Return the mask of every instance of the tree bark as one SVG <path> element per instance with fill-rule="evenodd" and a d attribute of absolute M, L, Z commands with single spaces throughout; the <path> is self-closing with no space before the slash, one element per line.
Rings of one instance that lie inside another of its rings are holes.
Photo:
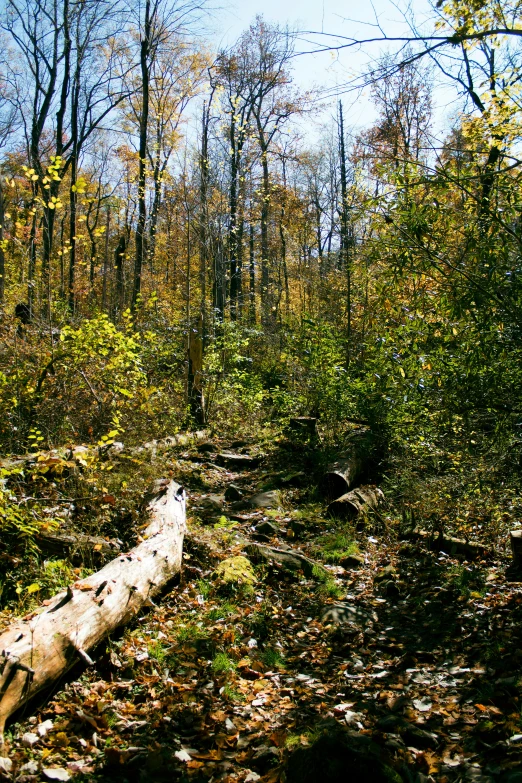
<path fill-rule="evenodd" d="M 5 206 L 3 189 L 0 182 L 0 305 L 3 303 L 5 290 L 5 256 L 3 242 L 4 237 L 3 235 L 5 215 Z"/>
<path fill-rule="evenodd" d="M 153 32 L 152 25 L 150 0 L 146 0 L 143 37 L 140 44 L 140 59 L 142 96 L 141 100 L 139 134 L 139 162 L 138 185 L 138 219 L 135 238 L 136 249 L 134 275 L 131 304 L 131 310 L 135 311 L 141 292 L 143 262 L 145 250 L 146 204 L 147 135 L 148 131 L 148 122 L 150 103 L 149 93 L 150 81 L 150 64 L 149 59 L 151 51 L 151 37 Z"/>
<path fill-rule="evenodd" d="M 202 336 L 203 320 L 201 315 L 196 325 L 189 329 L 188 372 L 188 398 L 191 414 L 198 425 L 204 425 L 205 421 L 205 413 L 203 391 L 203 341 Z"/>
<path fill-rule="evenodd" d="M 352 454 L 349 456 L 338 460 L 329 466 L 326 472 L 322 478 L 319 485 L 319 490 L 327 499 L 332 500 L 340 497 L 350 491 L 354 484 L 360 472 L 361 464 L 360 460 L 356 454 Z"/>
<path fill-rule="evenodd" d="M 367 486 L 365 487 L 360 487 L 343 495 L 328 505 L 328 513 L 333 516 L 344 519 L 354 519 L 362 513 L 368 510 L 375 509 L 383 499 L 383 493 L 379 488 Z"/>
<path fill-rule="evenodd" d="M 147 504 L 150 522 L 143 534 L 144 541 L 126 554 L 119 556 L 93 575 L 69 587 L 35 612 L 13 624 L 0 637 L 0 654 L 4 661 L 3 670 L 0 676 L 0 738 L 2 742 L 5 722 L 16 710 L 41 690 L 55 681 L 79 659 L 92 663 L 87 651 L 95 646 L 114 629 L 130 620 L 180 570 L 185 523 L 185 493 L 179 485 L 172 481 L 167 484 L 159 482 Z"/>
<path fill-rule="evenodd" d="M 520 567 L 522 564 L 522 530 L 513 530 L 510 534 L 510 542 L 513 556 L 513 560 L 517 567 Z"/>

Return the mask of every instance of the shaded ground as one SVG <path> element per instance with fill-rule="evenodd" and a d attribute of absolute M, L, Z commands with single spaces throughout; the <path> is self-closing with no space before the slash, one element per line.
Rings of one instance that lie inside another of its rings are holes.
<path fill-rule="evenodd" d="M 36 715 L 10 727 L 11 758 L 17 780 L 62 779 L 140 781 L 283 781 L 288 758 L 296 749 L 310 747 L 328 720 L 371 738 L 381 750 L 382 761 L 398 772 L 404 781 L 488 781 L 512 783 L 522 782 L 522 725 L 520 711 L 522 640 L 522 585 L 505 582 L 505 562 L 466 563 L 414 544 L 397 542 L 381 517 L 368 521 L 357 534 L 326 519 L 308 486 L 316 466 L 312 453 L 283 442 L 254 469 L 238 471 L 217 466 L 214 451 L 194 449 L 162 459 L 161 471 L 184 481 L 190 493 L 191 530 L 181 581 L 153 609 L 95 653 L 96 665 L 68 683 Z M 213 572 L 222 559 L 242 554 L 246 541 L 265 539 L 272 544 L 295 547 L 316 560 L 335 561 L 309 579 L 268 564 L 257 567 L 253 589 L 220 583 Z M 281 508 L 272 510 L 233 509 L 210 495 L 222 492 L 233 482 L 246 493 L 279 487 Z M 30 748 L 24 736 L 49 718 L 54 725 Z M 253 457 L 261 450 L 251 444 L 218 444 Z M 260 535 L 255 527 L 262 521 L 274 523 L 276 530 Z M 360 567 L 350 568 L 356 548 L 362 556 Z M 344 553 L 336 551 L 353 535 L 355 540 Z"/>

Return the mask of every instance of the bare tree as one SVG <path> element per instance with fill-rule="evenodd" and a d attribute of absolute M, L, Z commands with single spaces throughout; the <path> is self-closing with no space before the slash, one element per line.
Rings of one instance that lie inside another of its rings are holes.
<path fill-rule="evenodd" d="M 156 67 L 174 41 L 189 33 L 200 18 L 205 6 L 206 0 L 138 0 L 132 6 L 136 26 L 138 31 L 137 38 L 139 49 L 139 66 L 140 82 L 137 98 L 138 150 L 138 217 L 135 236 L 136 249 L 131 304 L 132 309 L 135 310 L 141 293 L 143 265 L 146 251 L 147 191 L 147 169 L 149 146 L 149 119 L 151 112 L 151 85 Z"/>

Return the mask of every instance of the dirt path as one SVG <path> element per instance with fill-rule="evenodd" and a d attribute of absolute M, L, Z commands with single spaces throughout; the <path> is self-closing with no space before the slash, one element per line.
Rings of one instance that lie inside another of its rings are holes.
<path fill-rule="evenodd" d="M 403 781 L 472 781 L 512 783 L 522 782 L 522 727 L 519 696 L 522 625 L 522 586 L 504 581 L 505 562 L 469 564 L 415 545 L 398 542 L 380 519 L 370 520 L 355 537 L 359 549 L 338 553 L 348 534 L 325 519 L 309 488 L 314 465 L 306 451 L 274 447 L 264 458 L 256 446 L 235 444 L 234 452 L 254 459 L 238 466 L 207 449 L 177 455 L 164 467 L 187 485 L 192 526 L 181 582 L 138 622 L 97 651 L 95 667 L 81 671 L 32 717 L 21 721 L 10 729 L 11 751 L 5 774 L 18 780 L 221 781 L 278 781 L 293 777 L 287 762 L 299 748 L 310 748 L 332 721 L 373 740 L 385 765 L 400 774 Z M 292 546 L 325 566 L 310 577 L 266 563 L 234 583 L 215 570 L 231 558 L 243 558 L 247 542 L 260 541 L 282 548 Z M 261 490 L 272 491 L 274 509 L 234 508 L 220 496 L 233 483 L 245 498 Z M 216 444 L 216 452 L 225 450 L 226 444 Z"/>

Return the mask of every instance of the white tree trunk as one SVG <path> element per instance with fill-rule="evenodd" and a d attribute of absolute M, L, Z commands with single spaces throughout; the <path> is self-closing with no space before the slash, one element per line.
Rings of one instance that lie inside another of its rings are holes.
<path fill-rule="evenodd" d="M 67 671 L 80 658 L 91 664 L 87 651 L 95 646 L 108 634 L 131 619 L 180 570 L 184 535 L 186 527 L 185 492 L 176 482 L 158 482 L 146 507 L 150 521 L 142 535 L 143 541 L 127 553 L 120 555 L 91 576 L 69 587 L 66 591 L 55 596 L 48 604 L 10 626 L 0 637 L 0 662 L 3 666 L 0 676 L 0 740 L 3 744 L 4 723 L 20 706 Z"/>

